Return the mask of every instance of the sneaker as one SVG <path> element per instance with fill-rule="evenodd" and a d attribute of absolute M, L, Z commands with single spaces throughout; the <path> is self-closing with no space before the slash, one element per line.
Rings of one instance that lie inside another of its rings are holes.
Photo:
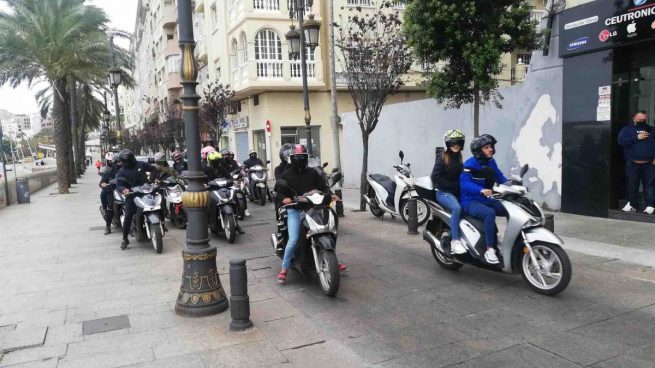
<path fill-rule="evenodd" d="M 105 230 L 104 235 L 107 235 L 111 233 L 111 226 L 106 226 Z"/>
<path fill-rule="evenodd" d="M 632 207 L 629 201 L 622 210 L 622 211 L 627 212 L 635 212 L 636 210 L 636 208 Z"/>
<path fill-rule="evenodd" d="M 463 254 L 467 253 L 467 249 L 464 246 L 460 240 L 452 240 L 451 243 L 451 249 L 452 253 L 457 254 Z"/>
<path fill-rule="evenodd" d="M 484 255 L 486 262 L 490 264 L 498 264 L 499 262 L 498 258 L 497 257 L 495 249 L 491 248 L 488 248 Z"/>
<path fill-rule="evenodd" d="M 655 208 L 651 206 L 648 206 L 644 211 L 644 213 L 651 215 L 654 213 L 655 213 Z"/>
<path fill-rule="evenodd" d="M 348 267 L 345 264 L 339 263 L 338 268 L 341 273 L 346 272 L 348 271 Z"/>
<path fill-rule="evenodd" d="M 282 283 L 281 284 L 285 283 L 287 275 L 287 270 L 283 270 L 278 274 L 277 279 L 278 283 Z"/>
<path fill-rule="evenodd" d="M 120 249 L 122 250 L 126 250 L 128 246 L 129 242 L 129 240 L 127 239 L 123 239 Z"/>
<path fill-rule="evenodd" d="M 245 211 L 245 215 L 246 217 L 250 217 L 251 215 L 249 211 L 249 210 L 246 209 Z"/>

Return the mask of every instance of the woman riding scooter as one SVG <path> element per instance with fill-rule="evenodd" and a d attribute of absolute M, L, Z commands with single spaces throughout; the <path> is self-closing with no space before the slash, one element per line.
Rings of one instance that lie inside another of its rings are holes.
<path fill-rule="evenodd" d="M 436 202 L 450 211 L 451 215 L 450 221 L 451 237 L 451 249 L 454 254 L 464 254 L 468 251 L 460 241 L 460 232 L 459 225 L 461 218 L 462 209 L 458 200 L 460 193 L 460 178 L 463 168 L 462 150 L 465 142 L 465 135 L 459 130 L 448 130 L 444 136 L 445 150 L 438 152 L 433 170 L 431 176 L 436 192 Z"/>
<path fill-rule="evenodd" d="M 496 139 L 487 133 L 474 139 L 471 144 L 471 151 L 474 157 L 468 159 L 464 164 L 464 168 L 460 177 L 461 197 L 461 205 L 467 215 L 484 220 L 485 234 L 485 244 L 487 249 L 484 255 L 486 261 L 490 264 L 498 264 L 499 260 L 495 251 L 496 239 L 496 229 L 495 220 L 497 215 L 507 217 L 508 213 L 499 201 L 491 197 L 494 183 L 502 184 L 508 181 L 499 169 L 494 159 Z"/>

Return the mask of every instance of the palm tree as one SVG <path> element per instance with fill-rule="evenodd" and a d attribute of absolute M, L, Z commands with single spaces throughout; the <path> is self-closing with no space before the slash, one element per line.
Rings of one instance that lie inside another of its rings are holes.
<path fill-rule="evenodd" d="M 88 84 L 83 84 L 78 87 L 77 96 L 77 111 L 79 119 L 78 134 L 79 139 L 76 149 L 77 155 L 76 160 L 77 166 L 82 172 L 85 170 L 84 161 L 86 149 L 85 143 L 88 137 L 88 133 L 99 128 L 104 108 L 104 103 L 94 94 L 92 86 Z"/>
<path fill-rule="evenodd" d="M 59 193 L 67 193 L 71 182 L 75 175 L 71 149 L 73 145 L 71 125 L 71 99 L 69 86 L 76 82 L 95 83 L 99 85 L 104 83 L 109 61 L 109 42 L 106 25 L 108 20 L 104 12 L 95 6 L 85 5 L 83 0 L 4 0 L 12 10 L 6 13 L 0 13 L 0 85 L 7 83 L 14 87 L 25 81 L 30 85 L 40 82 L 47 82 L 49 92 L 40 93 L 41 98 L 52 98 L 46 105 L 52 108 L 55 132 L 55 144 L 57 151 Z"/>

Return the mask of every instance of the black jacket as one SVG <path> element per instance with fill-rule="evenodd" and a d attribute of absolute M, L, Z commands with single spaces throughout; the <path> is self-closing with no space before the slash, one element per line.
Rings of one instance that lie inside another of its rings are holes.
<path fill-rule="evenodd" d="M 221 161 L 220 163 L 213 165 L 209 165 L 202 168 L 208 179 L 209 182 L 218 178 L 232 179 L 232 173 L 240 167 L 236 161 L 233 160 L 228 163 Z"/>
<path fill-rule="evenodd" d="M 463 165 L 461 161 L 461 153 L 457 154 L 449 153 L 452 159 L 451 160 L 450 165 L 446 165 L 443 158 L 443 149 L 437 151 L 435 163 L 431 176 L 432 181 L 436 189 L 459 196 L 460 192 L 460 176 L 463 170 Z"/>
<path fill-rule="evenodd" d="M 325 193 L 330 193 L 330 190 L 325 181 L 314 168 L 306 168 L 299 171 L 289 166 L 282 174 L 280 179 L 284 179 L 294 192 L 285 191 L 276 186 L 276 191 L 278 192 L 278 196 L 284 196 L 282 197 L 292 198 L 297 195 L 302 195 L 313 190 L 319 190 Z"/>
<path fill-rule="evenodd" d="M 184 171 L 188 170 L 188 166 L 186 161 L 185 161 L 178 162 L 174 162 L 173 167 L 174 170 L 179 174 L 181 174 L 183 170 Z"/>
<path fill-rule="evenodd" d="M 101 176 L 100 185 L 104 183 L 109 183 L 109 181 L 114 179 L 119 171 L 115 165 L 114 167 L 112 167 L 110 171 L 107 172 Z"/>
<path fill-rule="evenodd" d="M 279 180 L 281 177 L 284 171 L 289 167 L 287 163 L 283 162 L 281 164 L 274 168 L 274 176 L 275 180 Z"/>
<path fill-rule="evenodd" d="M 264 164 L 262 160 L 258 158 L 249 158 L 249 159 L 244 161 L 243 163 L 246 168 L 249 168 L 253 166 L 259 165 L 264 166 Z"/>
<path fill-rule="evenodd" d="M 156 167 L 147 163 L 138 161 L 134 167 L 130 169 L 124 166 L 118 171 L 116 178 L 117 184 L 116 189 L 122 192 L 125 188 L 130 189 L 134 187 L 140 186 L 148 182 L 148 178 L 146 172 L 150 172 L 153 178 L 158 176 L 158 171 Z"/>

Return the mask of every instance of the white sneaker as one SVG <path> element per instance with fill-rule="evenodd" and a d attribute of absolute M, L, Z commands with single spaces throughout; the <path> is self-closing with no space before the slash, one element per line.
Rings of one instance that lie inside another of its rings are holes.
<path fill-rule="evenodd" d="M 622 211 L 627 212 L 635 212 L 636 210 L 636 208 L 632 207 L 629 201 L 622 210 Z"/>
<path fill-rule="evenodd" d="M 654 213 L 655 213 L 655 208 L 651 206 L 648 206 L 644 211 L 644 213 L 651 215 Z"/>
<path fill-rule="evenodd" d="M 460 240 L 452 240 L 451 243 L 451 252 L 454 254 L 463 254 L 467 253 L 467 249 L 464 246 Z"/>
<path fill-rule="evenodd" d="M 245 216 L 248 217 L 252 215 L 250 213 L 249 210 L 246 209 L 245 212 Z"/>
<path fill-rule="evenodd" d="M 499 262 L 498 258 L 497 257 L 495 249 L 491 248 L 488 248 L 484 255 L 486 262 L 490 264 L 498 264 Z"/>

